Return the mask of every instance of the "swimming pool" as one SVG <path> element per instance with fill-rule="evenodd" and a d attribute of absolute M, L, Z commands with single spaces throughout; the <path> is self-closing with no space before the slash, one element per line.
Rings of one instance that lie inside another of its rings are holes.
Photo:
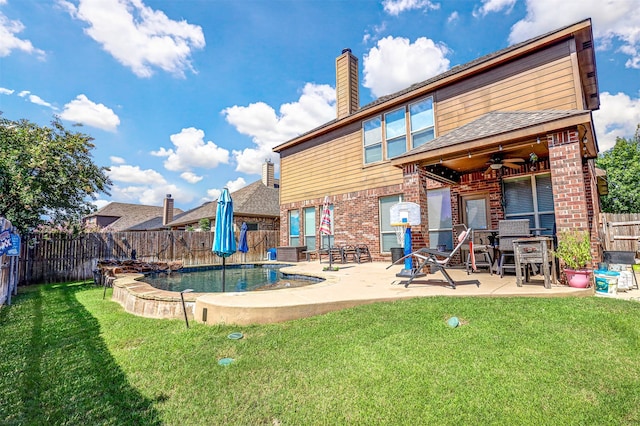
<path fill-rule="evenodd" d="M 225 292 L 235 292 L 268 290 L 306 286 L 324 280 L 320 278 L 283 274 L 279 269 L 289 265 L 274 265 L 246 264 L 244 265 L 227 265 L 224 271 L 225 287 Z M 145 282 L 158 289 L 177 292 L 187 289 L 191 289 L 195 292 L 222 292 L 222 281 L 223 273 L 221 265 L 204 267 L 185 268 L 177 272 L 164 273 L 153 273 L 145 276 L 141 281 Z"/>

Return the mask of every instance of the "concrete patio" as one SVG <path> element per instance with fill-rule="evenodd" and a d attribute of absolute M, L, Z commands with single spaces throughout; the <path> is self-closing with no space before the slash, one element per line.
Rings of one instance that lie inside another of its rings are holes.
<path fill-rule="evenodd" d="M 395 276 L 403 267 L 394 266 L 387 270 L 387 262 L 337 264 L 339 271 L 322 271 L 329 264 L 313 261 L 300 263 L 281 269 L 285 273 L 316 276 L 326 278 L 324 282 L 304 287 L 261 292 L 225 293 L 214 293 L 198 295 L 195 302 L 194 320 L 210 324 L 235 324 L 239 325 L 272 323 L 313 316 L 362 304 L 430 296 L 523 297 L 545 297 L 594 296 L 594 288 L 577 289 L 555 283 L 550 290 L 545 288 L 541 276 L 534 276 L 531 281 L 518 288 L 514 274 L 504 277 L 486 272 L 478 272 L 468 275 L 463 269 L 451 269 L 450 274 L 457 283 L 456 289 L 450 288 L 439 273 L 414 280 L 410 286 L 405 288 L 406 279 Z M 623 298 L 640 298 L 640 291 L 635 290 L 615 296 Z"/>

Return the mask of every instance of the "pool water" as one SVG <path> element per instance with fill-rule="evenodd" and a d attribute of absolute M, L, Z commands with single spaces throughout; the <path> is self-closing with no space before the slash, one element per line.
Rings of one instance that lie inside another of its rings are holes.
<path fill-rule="evenodd" d="M 224 292 L 238 292 L 267 290 L 307 286 L 323 280 L 318 278 L 293 275 L 285 275 L 278 270 L 286 265 L 227 265 L 224 271 Z M 223 270 L 219 265 L 205 268 L 186 268 L 178 272 L 164 273 L 153 273 L 146 276 L 141 280 L 158 289 L 178 292 L 187 289 L 191 289 L 195 292 L 223 292 Z"/>

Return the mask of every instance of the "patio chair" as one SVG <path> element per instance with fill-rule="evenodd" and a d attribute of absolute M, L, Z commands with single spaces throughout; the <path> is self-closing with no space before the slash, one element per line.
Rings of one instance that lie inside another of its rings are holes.
<path fill-rule="evenodd" d="M 344 262 L 348 262 L 350 257 L 355 263 L 359 263 L 358 257 L 358 253 L 356 247 L 353 245 L 346 245 L 341 248 L 342 250 L 342 255 Z"/>
<path fill-rule="evenodd" d="M 530 236 L 529 221 L 528 219 L 519 219 L 515 220 L 503 220 L 499 221 L 498 231 L 499 240 L 500 260 L 498 266 L 501 279 L 504 275 L 504 269 L 512 269 L 515 271 L 516 266 L 515 259 L 515 255 L 513 243 L 514 240 Z"/>
<path fill-rule="evenodd" d="M 451 259 L 459 253 L 463 245 L 467 244 L 472 234 L 472 228 L 465 231 L 463 230 L 458 236 L 458 243 L 452 251 L 446 252 L 442 252 L 434 249 L 422 248 L 400 258 L 387 267 L 387 269 L 394 265 L 399 264 L 404 262 L 406 258 L 411 257 L 413 261 L 413 266 L 410 275 L 408 275 L 409 279 L 405 284 L 405 288 L 409 286 L 415 278 L 419 277 L 424 275 L 423 270 L 427 265 L 430 269 L 431 274 L 440 271 L 449 285 L 455 290 L 456 284 L 446 270 L 449 266 Z M 479 282 L 475 282 L 479 287 Z"/>
<path fill-rule="evenodd" d="M 364 261 L 372 262 L 372 257 L 369 250 L 368 246 L 365 244 L 358 244 L 356 245 L 356 249 L 358 256 L 358 263 L 360 263 Z"/>
<path fill-rule="evenodd" d="M 471 230 L 471 234 L 469 238 L 469 242 L 465 243 L 460 249 L 466 252 L 466 261 L 464 261 L 467 274 L 469 275 L 471 271 L 475 271 L 478 266 L 488 268 L 490 275 L 492 275 L 492 271 L 493 261 L 490 254 L 491 246 L 483 244 L 482 240 L 476 237 L 474 230 Z M 462 224 L 457 225 L 453 225 L 458 235 L 463 231 L 467 230 L 466 225 Z"/>

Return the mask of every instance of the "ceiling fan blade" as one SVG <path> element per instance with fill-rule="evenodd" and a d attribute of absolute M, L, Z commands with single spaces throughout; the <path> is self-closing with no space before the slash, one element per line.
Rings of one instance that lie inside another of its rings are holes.
<path fill-rule="evenodd" d="M 515 163 L 521 163 L 525 162 L 525 160 L 520 158 L 505 158 L 503 161 L 503 163 L 508 163 L 506 162 Z"/>
<path fill-rule="evenodd" d="M 513 169 L 520 169 L 521 166 L 513 164 L 507 163 L 506 162 L 502 164 L 504 165 L 502 166 L 507 167 Z"/>
<path fill-rule="evenodd" d="M 483 173 L 486 175 L 490 174 L 492 170 L 495 170 L 491 167 L 488 167 L 486 171 Z"/>

